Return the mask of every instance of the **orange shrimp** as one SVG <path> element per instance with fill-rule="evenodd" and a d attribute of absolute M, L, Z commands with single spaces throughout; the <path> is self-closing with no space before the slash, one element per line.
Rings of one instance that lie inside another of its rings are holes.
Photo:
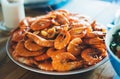
<path fill-rule="evenodd" d="M 30 26 L 36 19 L 37 18 L 27 17 L 25 18 L 20 22 L 18 26 L 20 27 L 20 30 L 27 31 L 31 30 L 30 29 Z"/>
<path fill-rule="evenodd" d="M 80 46 L 80 45 L 82 42 L 81 38 L 73 38 L 75 39 L 71 40 L 67 48 L 67 51 L 76 56 L 76 55 L 80 54 L 81 49 Z"/>
<path fill-rule="evenodd" d="M 36 19 L 37 18 L 27 17 L 25 18 L 19 23 L 20 29 L 22 25 L 26 25 L 24 26 L 29 27 Z"/>
<path fill-rule="evenodd" d="M 51 20 L 43 18 L 40 18 L 38 19 L 34 22 L 31 24 L 30 28 L 35 31 L 43 29 L 49 27 L 51 24 Z"/>
<path fill-rule="evenodd" d="M 21 63 L 31 66 L 39 64 L 33 59 L 31 58 L 20 57 L 18 57 L 15 59 Z"/>
<path fill-rule="evenodd" d="M 53 24 L 58 25 L 70 24 L 69 23 L 69 21 L 67 17 L 69 15 L 67 11 L 59 10 L 55 11 L 53 11 L 48 14 L 49 16 L 53 16 L 52 20 Z"/>
<path fill-rule="evenodd" d="M 42 69 L 43 70 L 49 71 L 53 71 L 54 69 L 52 65 L 51 61 L 43 61 L 45 62 L 41 62 L 38 64 L 38 68 Z"/>
<path fill-rule="evenodd" d="M 24 41 L 19 41 L 14 51 L 20 56 L 27 57 L 33 56 L 37 56 L 43 53 L 42 51 L 38 51 L 32 52 L 28 50 L 24 47 Z"/>
<path fill-rule="evenodd" d="M 57 21 L 60 25 L 65 24 L 69 24 L 69 20 L 66 18 L 68 17 L 66 17 L 62 14 L 58 12 L 55 12 L 56 16 L 55 21 Z"/>
<path fill-rule="evenodd" d="M 62 31 L 62 34 L 59 34 L 56 38 L 54 42 L 54 47 L 57 49 L 62 49 L 67 46 L 67 45 L 69 42 L 71 38 L 71 37 L 68 31 Z"/>
<path fill-rule="evenodd" d="M 86 33 L 86 38 L 91 38 L 98 37 L 102 38 L 105 37 L 105 33 L 100 31 L 94 31 L 92 32 Z"/>
<path fill-rule="evenodd" d="M 69 12 L 65 10 L 59 10 L 61 9 L 55 11 L 58 12 L 64 15 L 64 16 L 68 16 L 70 13 Z"/>
<path fill-rule="evenodd" d="M 106 49 L 106 45 L 103 43 L 99 44 L 91 45 L 92 47 L 97 48 L 102 48 Z"/>
<path fill-rule="evenodd" d="M 40 56 L 36 56 L 33 58 L 37 61 L 41 61 L 46 60 L 50 58 L 45 52 L 44 54 L 38 55 Z"/>
<path fill-rule="evenodd" d="M 23 39 L 25 35 L 23 31 L 21 30 L 15 30 L 13 34 L 12 35 L 12 39 L 11 40 L 15 42 L 18 42 Z"/>
<path fill-rule="evenodd" d="M 53 38 L 55 36 L 56 32 L 56 31 L 55 27 L 53 27 L 47 30 L 48 35 L 47 33 L 47 36 L 49 38 Z"/>
<path fill-rule="evenodd" d="M 72 28 L 69 32 L 71 36 L 72 40 L 73 39 L 77 37 L 82 38 L 86 35 L 86 32 L 85 27 L 75 27 L 77 28 Z"/>
<path fill-rule="evenodd" d="M 76 69 L 81 67 L 83 63 L 80 61 L 76 61 L 76 57 L 70 53 L 66 52 L 65 53 L 61 53 L 56 55 L 57 56 L 52 57 L 52 64 L 53 68 L 57 71 L 69 71 L 73 69 Z M 70 60 L 70 61 L 69 62 L 69 60 Z"/>
<path fill-rule="evenodd" d="M 49 57 L 52 57 L 60 53 L 63 53 L 67 50 L 63 49 L 59 49 L 59 50 L 52 47 L 48 49 L 47 52 L 46 52 Z"/>
<path fill-rule="evenodd" d="M 52 47 L 54 45 L 54 41 L 52 40 L 47 40 L 35 34 L 29 32 L 25 33 L 27 34 L 28 38 L 32 39 L 35 43 L 41 46 L 46 47 Z"/>
<path fill-rule="evenodd" d="M 106 32 L 106 28 L 104 28 L 101 26 L 96 24 L 96 21 L 93 21 L 91 24 L 92 29 L 95 31 L 97 31 Z"/>
<path fill-rule="evenodd" d="M 90 44 L 99 44 L 104 43 L 104 40 L 98 37 L 94 37 L 96 38 L 86 38 L 82 41 L 84 41 L 84 43 L 92 45 Z"/>
<path fill-rule="evenodd" d="M 97 63 L 102 60 L 106 55 L 107 57 L 107 53 L 105 49 L 101 48 L 86 48 L 88 49 L 84 49 L 81 54 L 81 56 L 88 64 L 89 65 L 93 65 Z"/>
<path fill-rule="evenodd" d="M 37 51 L 43 49 L 43 47 L 38 45 L 39 44 L 36 44 L 33 40 L 29 39 L 27 40 L 26 40 L 24 44 L 25 48 L 29 50 L 30 51 Z"/>

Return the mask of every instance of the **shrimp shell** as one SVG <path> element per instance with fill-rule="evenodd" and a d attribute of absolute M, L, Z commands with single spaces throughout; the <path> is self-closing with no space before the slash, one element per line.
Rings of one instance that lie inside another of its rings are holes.
<path fill-rule="evenodd" d="M 24 41 L 19 41 L 14 51 L 20 56 L 27 57 L 33 56 L 37 56 L 43 53 L 44 52 L 38 51 L 32 52 L 28 50 L 24 47 Z"/>
<path fill-rule="evenodd" d="M 94 31 L 92 32 L 86 33 L 86 37 L 89 38 L 99 37 L 103 38 L 105 35 L 105 33 L 100 31 Z"/>
<path fill-rule="evenodd" d="M 52 64 L 53 68 L 57 71 L 67 71 L 79 68 L 81 67 L 83 63 L 80 61 L 75 61 L 76 59 L 77 58 L 70 53 L 66 52 L 65 53 L 61 53 L 56 55 L 57 56 L 52 57 Z M 69 62 L 69 60 L 70 60 L 70 61 Z"/>
<path fill-rule="evenodd" d="M 52 47 L 47 50 L 47 55 L 50 57 L 52 57 L 60 53 L 64 53 L 66 50 L 65 49 L 61 49 L 59 50 Z"/>
<path fill-rule="evenodd" d="M 49 71 L 53 71 L 54 69 L 52 65 L 51 61 L 45 61 L 43 62 L 42 62 L 38 64 L 38 68 L 42 69 L 43 70 Z"/>
<path fill-rule="evenodd" d="M 67 45 L 70 41 L 71 37 L 69 32 L 68 31 L 64 31 L 63 34 L 59 34 L 56 38 L 54 42 L 54 47 L 57 49 L 62 49 L 67 46 Z"/>
<path fill-rule="evenodd" d="M 18 61 L 22 63 L 30 66 L 37 65 L 38 64 L 34 59 L 30 58 L 21 57 L 17 57 L 17 61 Z"/>
<path fill-rule="evenodd" d="M 71 40 L 67 48 L 67 51 L 76 56 L 76 55 L 80 54 L 81 49 L 79 45 L 83 42 L 82 41 L 81 38 L 73 38 L 75 39 Z"/>
<path fill-rule="evenodd" d="M 69 32 L 71 36 L 72 40 L 73 39 L 77 37 L 82 38 L 86 35 L 86 32 L 85 27 L 74 27 L 76 28 L 72 28 Z"/>
<path fill-rule="evenodd" d="M 47 19 L 43 18 L 39 18 L 41 19 L 37 19 L 36 21 L 32 23 L 30 27 L 31 27 L 32 30 L 36 31 L 49 27 L 51 25 L 51 21 Z"/>
<path fill-rule="evenodd" d="M 33 40 L 29 39 L 27 40 L 26 40 L 24 44 L 25 48 L 29 50 L 30 51 L 37 51 L 43 49 L 43 47 L 38 45 L 39 44 L 36 44 Z"/>
<path fill-rule="evenodd" d="M 28 32 L 26 33 L 29 38 L 31 39 L 37 44 L 44 47 L 52 47 L 54 45 L 54 41 L 52 40 L 47 40 L 35 34 Z"/>
<path fill-rule="evenodd" d="M 45 52 L 44 54 L 37 56 L 36 56 L 33 58 L 37 61 L 41 61 L 46 60 L 50 58 Z"/>
<path fill-rule="evenodd" d="M 106 49 L 100 48 L 101 49 L 97 48 L 86 48 L 88 49 L 84 49 L 81 54 L 81 56 L 84 60 L 88 62 L 88 65 L 93 65 L 100 61 L 106 56 L 107 56 L 107 54 L 105 50 Z"/>
<path fill-rule="evenodd" d="M 12 39 L 11 40 L 15 42 L 18 42 L 23 39 L 25 35 L 23 31 L 21 30 L 17 30 L 13 32 L 15 33 L 12 34 Z"/>
<path fill-rule="evenodd" d="M 87 44 L 91 44 L 89 45 L 94 44 L 101 44 L 102 43 L 103 44 L 104 43 L 104 39 L 98 38 L 100 37 L 97 37 L 93 38 L 85 38 L 83 41 Z"/>

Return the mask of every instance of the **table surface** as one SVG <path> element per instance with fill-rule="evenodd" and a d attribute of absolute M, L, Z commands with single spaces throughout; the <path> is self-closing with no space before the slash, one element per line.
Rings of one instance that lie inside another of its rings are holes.
<path fill-rule="evenodd" d="M 70 75 L 59 76 L 51 75 L 47 75 L 33 72 L 20 67 L 10 60 L 8 56 L 6 54 L 6 57 L 2 60 L 4 61 L 0 62 L 0 79 L 34 79 L 32 78 L 37 79 L 113 79 L 113 77 L 115 73 L 115 72 L 112 67 L 109 60 L 102 65 L 91 71 L 80 74 Z M 66 10 L 74 12 L 78 13 L 78 12 L 89 16 L 93 19 L 92 20 L 96 19 L 99 23 L 101 23 L 105 25 L 113 21 L 114 17 L 115 14 L 117 9 L 119 9 L 119 6 L 112 4 L 104 2 L 103 2 L 96 0 L 92 1 L 90 0 L 86 1 L 86 0 L 85 1 L 79 0 L 82 1 L 78 4 L 79 1 L 77 0 L 75 0 L 62 7 L 60 8 L 63 9 L 68 9 Z M 35 11 L 27 10 L 26 10 L 26 16 L 34 16 L 39 15 L 43 12 L 38 11 L 40 12 Z M 0 38 L 0 44 L 4 44 L 3 45 L 4 48 L 6 44 L 1 42 L 1 39 L 6 39 L 4 40 L 5 42 L 7 38 L 6 37 L 8 36 L 3 36 L 1 37 Z M 2 11 L 0 7 L 0 20 L 3 20 Z M 3 52 L 6 53 L 6 52 L 7 51 Z"/>

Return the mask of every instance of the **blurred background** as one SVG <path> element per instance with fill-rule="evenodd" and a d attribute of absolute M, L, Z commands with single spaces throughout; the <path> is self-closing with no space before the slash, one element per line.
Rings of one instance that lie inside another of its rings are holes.
<path fill-rule="evenodd" d="M 105 24 L 112 23 L 114 19 L 116 11 L 120 8 L 120 0 L 24 0 L 25 11 L 27 16 L 34 16 L 47 13 L 48 12 L 52 10 L 61 9 L 65 9 L 71 12 L 79 13 L 84 14 L 90 16 L 92 20 L 95 19 L 99 22 L 103 24 Z"/>

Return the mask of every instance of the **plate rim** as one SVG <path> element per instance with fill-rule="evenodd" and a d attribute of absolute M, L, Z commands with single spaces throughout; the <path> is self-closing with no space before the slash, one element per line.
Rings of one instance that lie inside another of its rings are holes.
<path fill-rule="evenodd" d="M 47 71 L 35 68 L 28 66 L 17 61 L 13 58 L 9 51 L 9 46 L 11 37 L 9 37 L 6 44 L 6 49 L 8 57 L 16 64 L 21 67 L 27 70 L 38 73 L 49 75 L 69 75 L 78 74 L 90 71 L 95 69 L 103 64 L 109 60 L 108 55 L 101 61 L 94 65 L 84 69 L 74 70 L 66 72 L 59 72 Z"/>

